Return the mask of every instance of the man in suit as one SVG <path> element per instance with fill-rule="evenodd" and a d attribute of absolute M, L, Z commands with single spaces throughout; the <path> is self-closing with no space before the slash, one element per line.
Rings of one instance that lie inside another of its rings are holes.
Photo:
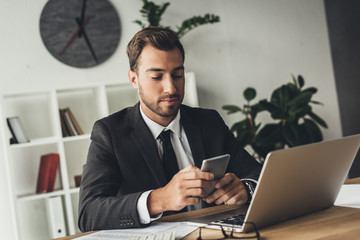
<path fill-rule="evenodd" d="M 139 103 L 97 121 L 93 128 L 87 162 L 84 166 L 79 201 L 79 228 L 84 231 L 145 226 L 165 214 L 183 210 L 195 205 L 208 204 L 246 204 L 251 197 L 247 188 L 249 182 L 257 180 L 261 167 L 238 143 L 218 113 L 212 110 L 189 107 L 181 104 L 184 96 L 184 50 L 175 33 L 167 28 L 148 27 L 138 32 L 128 44 L 127 49 L 130 65 L 128 75 L 131 85 L 138 91 Z M 213 174 L 199 171 L 203 159 L 218 156 L 226 153 L 231 154 L 227 172 L 215 185 L 216 191 L 207 197 L 205 189 L 212 186 Z M 164 133 L 167 133 L 169 141 L 164 138 Z"/>

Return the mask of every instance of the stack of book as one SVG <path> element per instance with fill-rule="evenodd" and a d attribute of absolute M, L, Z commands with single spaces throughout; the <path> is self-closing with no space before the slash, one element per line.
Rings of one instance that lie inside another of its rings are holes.
<path fill-rule="evenodd" d="M 84 134 L 84 133 L 75 117 L 71 111 L 69 107 L 63 109 L 59 109 L 60 117 L 61 121 L 61 125 L 63 137 L 71 136 L 75 136 Z"/>

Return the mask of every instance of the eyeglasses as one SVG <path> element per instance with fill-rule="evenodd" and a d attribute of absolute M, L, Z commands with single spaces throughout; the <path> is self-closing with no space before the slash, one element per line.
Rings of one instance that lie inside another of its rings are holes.
<path fill-rule="evenodd" d="M 251 222 L 244 222 L 244 223 L 252 225 L 253 228 L 255 232 L 255 235 L 247 236 L 236 236 L 236 234 L 234 231 L 234 226 L 233 226 L 230 234 L 227 234 L 223 227 L 221 225 L 215 224 L 209 224 L 211 225 L 215 225 L 220 227 L 223 235 L 223 238 L 209 239 L 205 239 L 201 237 L 201 232 L 204 227 L 200 227 L 199 231 L 199 235 L 197 239 L 198 240 L 215 240 L 234 239 L 255 239 L 260 240 L 260 234 L 257 229 L 255 224 Z"/>

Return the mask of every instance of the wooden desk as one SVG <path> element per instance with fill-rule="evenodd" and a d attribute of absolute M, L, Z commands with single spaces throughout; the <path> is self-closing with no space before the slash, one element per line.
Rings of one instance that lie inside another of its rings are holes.
<path fill-rule="evenodd" d="M 265 228 L 259 230 L 262 239 L 270 240 L 273 239 L 324 239 L 355 239 L 360 238 L 360 208 L 353 208 L 333 206 L 330 208 L 313 213 Z M 193 218 L 209 215 L 217 212 L 231 209 L 237 207 L 235 206 L 222 205 L 206 209 L 202 209 L 190 212 L 182 213 L 161 218 L 161 221 L 180 221 L 189 220 Z M 222 234 L 219 230 L 207 229 L 202 229 L 202 237 L 205 238 L 221 238 Z M 195 230 L 184 238 L 184 240 L 194 239 L 198 238 L 199 230 Z M 91 233 L 92 232 L 79 234 L 57 239 L 60 240 L 68 240 Z M 360 178 L 348 180 L 347 179 L 346 184 L 360 184 Z M 239 236 L 254 235 L 251 233 L 246 234 L 239 234 Z"/>
<path fill-rule="evenodd" d="M 344 183 L 347 184 L 360 184 L 360 177 L 356 178 L 354 178 L 346 180 Z"/>
<path fill-rule="evenodd" d="M 357 239 L 360 235 L 360 208 L 352 208 L 333 206 L 333 207 L 297 218 L 259 230 L 261 239 L 271 240 L 272 239 L 276 240 L 281 239 L 321 239 Z M 201 237 L 211 239 L 221 238 L 222 234 L 219 230 L 203 229 Z M 199 215 L 191 212 L 187 213 L 182 213 L 180 219 L 183 220 L 188 220 L 195 217 L 199 217 Z M 196 239 L 199 234 L 199 230 L 195 230 L 184 238 L 185 240 Z M 170 216 L 162 220 L 176 221 L 176 216 Z M 240 234 L 237 236 L 249 236 L 254 234 L 252 233 L 245 234 Z M 188 213 L 188 217 L 184 215 Z"/>

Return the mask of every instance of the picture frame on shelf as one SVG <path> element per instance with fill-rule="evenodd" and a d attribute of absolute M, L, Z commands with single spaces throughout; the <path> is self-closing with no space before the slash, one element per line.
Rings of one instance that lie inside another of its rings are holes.
<path fill-rule="evenodd" d="M 30 142 L 30 140 L 26 133 L 21 121 L 19 117 L 17 116 L 13 116 L 15 117 L 9 117 L 6 119 L 7 121 L 8 126 L 11 133 L 12 137 L 10 140 L 10 144 L 23 143 Z"/>

